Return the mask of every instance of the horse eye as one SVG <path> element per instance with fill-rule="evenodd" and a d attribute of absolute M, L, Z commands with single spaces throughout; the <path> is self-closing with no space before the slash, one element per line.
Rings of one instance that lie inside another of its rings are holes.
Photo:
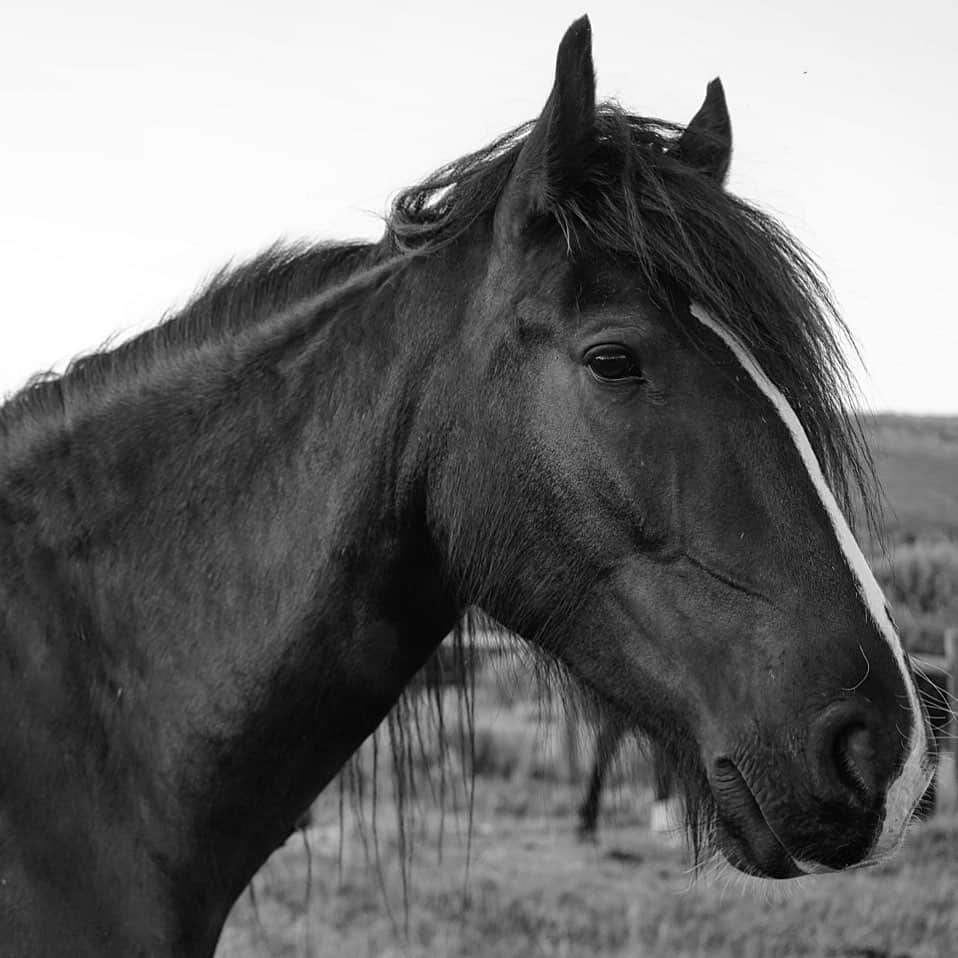
<path fill-rule="evenodd" d="M 585 361 L 594 376 L 600 380 L 609 382 L 627 380 L 637 380 L 642 378 L 640 365 L 631 351 L 624 347 L 616 345 L 602 345 L 592 349 L 586 354 Z"/>

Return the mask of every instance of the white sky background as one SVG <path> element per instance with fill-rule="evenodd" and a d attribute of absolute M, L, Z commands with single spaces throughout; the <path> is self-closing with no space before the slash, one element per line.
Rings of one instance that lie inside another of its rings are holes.
<path fill-rule="evenodd" d="M 869 368 L 861 382 L 866 407 L 916 412 L 958 413 L 958 324 L 953 295 L 958 217 L 958 123 L 958 6 L 951 0 L 873 0 L 585 2 L 365 3 L 337 0 L 137 4 L 105 1 L 12 0 L 0 23 L 0 393 L 15 389 L 31 374 L 98 346 L 111 334 L 145 328 L 180 303 L 224 261 L 254 253 L 279 237 L 376 238 L 389 197 L 435 168 L 538 113 L 551 86 L 556 48 L 565 27 L 583 11 L 592 17 L 599 95 L 614 97 L 636 112 L 687 122 L 699 106 L 708 80 L 720 74 L 727 92 L 736 142 L 730 188 L 777 213 L 815 253 L 829 277 Z"/>

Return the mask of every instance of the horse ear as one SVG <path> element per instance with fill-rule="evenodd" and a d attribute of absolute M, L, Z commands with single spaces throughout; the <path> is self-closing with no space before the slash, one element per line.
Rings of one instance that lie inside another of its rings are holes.
<path fill-rule="evenodd" d="M 723 88 L 720 79 L 716 78 L 708 84 L 705 100 L 681 136 L 673 153 L 685 163 L 705 173 L 722 185 L 725 180 L 730 166 L 732 143 L 731 125 Z"/>
<path fill-rule="evenodd" d="M 594 133 L 595 115 L 595 79 L 591 48 L 591 26 L 587 16 L 583 16 L 569 27 L 560 43 L 557 55 L 555 81 L 547 102 L 520 152 L 498 204 L 495 215 L 496 237 L 507 242 L 518 237 L 529 223 L 541 214 L 559 211 L 564 200 L 573 195 L 584 174 L 588 149 Z"/>

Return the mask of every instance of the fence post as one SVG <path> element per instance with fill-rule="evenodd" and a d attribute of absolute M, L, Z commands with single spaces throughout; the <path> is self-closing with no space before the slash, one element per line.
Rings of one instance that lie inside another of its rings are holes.
<path fill-rule="evenodd" d="M 958 788 L 958 731 L 954 709 L 954 704 L 958 695 L 958 627 L 951 626 L 945 630 L 944 639 L 945 666 L 947 670 L 952 716 L 947 733 L 953 745 L 954 770 L 956 791 Z"/>

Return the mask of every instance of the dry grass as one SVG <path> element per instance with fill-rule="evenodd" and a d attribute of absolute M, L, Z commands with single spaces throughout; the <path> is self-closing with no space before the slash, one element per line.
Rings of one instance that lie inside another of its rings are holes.
<path fill-rule="evenodd" d="M 605 801 L 604 827 L 599 845 L 583 845 L 574 838 L 575 810 L 581 798 L 561 736 L 539 724 L 534 709 L 521 700 L 500 701 L 488 676 L 480 690 L 477 719 L 480 745 L 475 814 L 467 874 L 467 814 L 461 785 L 443 821 L 426 793 L 420 795 L 407 907 L 404 902 L 393 808 L 385 795 L 376 819 L 378 858 L 372 847 L 370 808 L 366 807 L 364 828 L 352 812 L 340 828 L 337 794 L 327 794 L 315 808 L 316 820 L 305 839 L 297 834 L 267 864 L 232 915 L 218 953 L 219 958 L 330 956 L 334 958 L 434 958 L 529 958 L 533 956 L 651 958 L 814 956 L 821 958 L 950 958 L 958 952 L 958 819 L 952 815 L 916 828 L 900 857 L 880 869 L 785 883 L 746 883 L 737 873 L 721 866 L 693 880 L 683 848 L 649 834 L 650 793 L 641 770 L 620 780 Z"/>
<path fill-rule="evenodd" d="M 529 956 L 652 956 L 656 958 L 810 956 L 837 958 L 951 958 L 958 938 L 958 821 L 939 821 L 917 828 L 899 859 L 882 868 L 777 886 L 746 887 L 728 870 L 692 882 L 681 850 L 649 835 L 642 824 L 611 826 L 597 847 L 575 842 L 569 816 L 530 813 L 520 817 L 495 811 L 500 784 L 481 800 L 489 804 L 476 821 L 467 881 L 463 837 L 447 833 L 441 865 L 435 841 L 421 835 L 413 871 L 409 910 L 404 914 L 394 836 L 387 827 L 380 834 L 386 899 L 375 868 L 366 862 L 355 826 L 347 826 L 344 861 L 338 862 L 338 824 L 328 808 L 310 837 L 313 876 L 308 883 L 306 847 L 297 837 L 269 863 L 256 881 L 256 908 L 247 897 L 235 909 L 219 951 L 220 958 L 245 958 L 256 955 L 368 958 L 375 956 L 525 958 Z M 556 804 L 554 793 L 538 804 Z"/>

